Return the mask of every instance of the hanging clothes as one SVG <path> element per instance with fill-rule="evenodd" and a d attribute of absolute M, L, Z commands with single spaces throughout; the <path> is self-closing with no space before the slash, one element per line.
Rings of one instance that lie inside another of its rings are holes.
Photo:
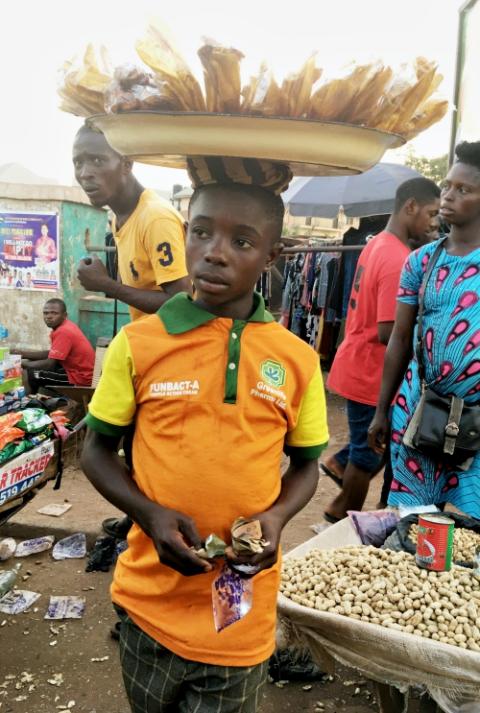
<path fill-rule="evenodd" d="M 314 349 L 319 350 L 326 317 L 326 311 L 330 304 L 330 294 L 337 281 L 339 271 L 340 255 L 336 253 L 325 253 L 320 250 L 305 254 L 299 253 L 286 263 L 284 274 L 284 282 L 280 322 L 298 336 L 308 342 Z M 336 316 L 332 312 L 331 319 Z"/>

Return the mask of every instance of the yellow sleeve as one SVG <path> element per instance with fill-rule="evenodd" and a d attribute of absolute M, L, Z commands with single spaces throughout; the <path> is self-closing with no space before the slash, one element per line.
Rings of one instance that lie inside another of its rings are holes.
<path fill-rule="evenodd" d="M 122 435 L 134 419 L 136 404 L 133 380 L 135 375 L 133 360 L 129 343 L 123 328 L 112 341 L 105 356 L 100 380 L 89 405 L 89 410 L 86 420 L 89 427 L 93 430 L 106 435 L 115 436 Z"/>
<path fill-rule="evenodd" d="M 173 216 L 158 217 L 150 223 L 144 237 L 144 246 L 149 258 L 154 274 L 156 284 L 161 285 L 187 276 L 185 253 L 185 232 L 179 221 Z"/>
<path fill-rule="evenodd" d="M 304 459 L 316 459 L 327 445 L 329 436 L 328 432 L 325 393 L 320 367 L 318 365 L 301 401 L 297 422 L 294 428 L 287 433 L 286 440 L 286 451 L 288 455 L 294 452 Z"/>

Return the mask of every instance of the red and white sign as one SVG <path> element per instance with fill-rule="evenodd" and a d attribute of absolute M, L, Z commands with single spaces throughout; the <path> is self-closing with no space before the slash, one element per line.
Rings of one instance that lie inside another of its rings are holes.
<path fill-rule="evenodd" d="M 40 480 L 44 472 L 54 453 L 54 446 L 53 441 L 48 441 L 0 466 L 0 506 L 11 500 L 17 498 L 32 487 L 36 482 Z"/>

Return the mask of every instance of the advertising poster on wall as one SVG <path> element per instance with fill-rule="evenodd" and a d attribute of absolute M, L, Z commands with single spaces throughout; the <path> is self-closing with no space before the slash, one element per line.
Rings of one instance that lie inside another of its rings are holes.
<path fill-rule="evenodd" d="M 0 289 L 41 290 L 58 290 L 60 278 L 58 215 L 54 213 L 20 212 L 6 212 L 0 211 Z"/>

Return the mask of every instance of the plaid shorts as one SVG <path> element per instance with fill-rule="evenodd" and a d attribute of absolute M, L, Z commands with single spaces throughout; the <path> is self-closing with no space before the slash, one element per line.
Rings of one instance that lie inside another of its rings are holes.
<path fill-rule="evenodd" d="M 232 667 L 204 664 L 184 659 L 171 652 L 142 631 L 120 607 L 114 606 L 121 621 L 120 634 L 120 655 L 124 682 L 132 713 L 256 713 L 261 689 L 267 677 L 268 661 L 249 667 Z"/>

